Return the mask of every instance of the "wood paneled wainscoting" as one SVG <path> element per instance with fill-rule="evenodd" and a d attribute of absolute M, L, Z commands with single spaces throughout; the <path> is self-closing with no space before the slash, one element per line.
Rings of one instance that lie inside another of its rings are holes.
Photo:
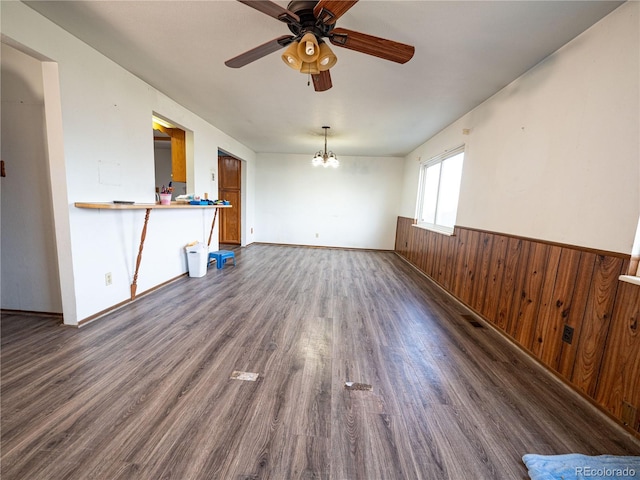
<path fill-rule="evenodd" d="M 395 251 L 533 356 L 575 389 L 611 415 L 640 438 L 640 287 L 619 281 L 618 276 L 627 272 L 629 256 L 558 244 L 456 226 L 453 237 L 413 226 L 413 219 L 398 217 Z M 570 337 L 570 343 L 563 340 L 563 334 Z"/>

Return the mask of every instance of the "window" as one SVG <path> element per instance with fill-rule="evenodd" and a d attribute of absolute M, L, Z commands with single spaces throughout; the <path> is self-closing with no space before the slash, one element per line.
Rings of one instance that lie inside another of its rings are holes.
<path fill-rule="evenodd" d="M 444 153 L 427 161 L 421 163 L 416 216 L 418 220 L 417 225 L 429 229 L 451 234 L 455 224 L 457 212 L 464 153 L 464 145 Z"/>

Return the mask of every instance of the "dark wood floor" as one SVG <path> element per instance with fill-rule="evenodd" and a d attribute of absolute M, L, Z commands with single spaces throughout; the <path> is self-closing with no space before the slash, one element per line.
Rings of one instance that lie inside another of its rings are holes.
<path fill-rule="evenodd" d="M 468 313 L 393 253 L 255 245 L 236 251 L 237 267 L 212 268 L 204 278 L 183 278 L 81 329 L 65 328 L 45 319 L 3 314 L 1 336 L 1 479 L 296 479 L 527 479 L 521 456 L 526 453 L 640 454 L 640 445 L 547 374 L 491 329 L 474 327 L 463 315 Z M 229 379 L 233 371 L 258 372 L 257 382 Z M 371 385 L 371 390 L 346 390 L 346 380 Z"/>

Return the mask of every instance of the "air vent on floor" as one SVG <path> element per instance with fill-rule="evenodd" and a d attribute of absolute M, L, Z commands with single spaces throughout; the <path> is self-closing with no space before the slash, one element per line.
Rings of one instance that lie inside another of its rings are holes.
<path fill-rule="evenodd" d="M 259 373 L 248 372 L 238 371 L 233 371 L 230 377 L 230 379 L 240 380 L 247 381 L 255 381 L 258 379 Z"/>
<path fill-rule="evenodd" d="M 372 389 L 372 385 L 363 383 L 359 383 L 350 381 L 346 381 L 348 382 L 345 382 L 345 389 L 350 390 L 371 391 Z"/>
<path fill-rule="evenodd" d="M 461 317 L 469 322 L 473 327 L 478 328 L 484 328 L 484 326 L 479 322 L 476 319 L 473 315 L 465 314 L 461 315 Z"/>

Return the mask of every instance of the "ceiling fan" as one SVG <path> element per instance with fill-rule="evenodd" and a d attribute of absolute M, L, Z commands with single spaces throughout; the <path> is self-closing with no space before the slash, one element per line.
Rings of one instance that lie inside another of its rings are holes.
<path fill-rule="evenodd" d="M 288 47 L 282 56 L 283 61 L 292 68 L 312 77 L 315 91 L 325 91 L 333 87 L 329 70 L 338 60 L 323 38 L 328 38 L 331 44 L 384 59 L 403 64 L 411 59 L 415 50 L 413 46 L 335 26 L 337 20 L 359 0 L 292 0 L 286 9 L 270 0 L 236 0 L 287 24 L 293 35 L 283 35 L 239 55 L 225 62 L 228 67 L 239 68 L 259 59 L 284 47 Z"/>

